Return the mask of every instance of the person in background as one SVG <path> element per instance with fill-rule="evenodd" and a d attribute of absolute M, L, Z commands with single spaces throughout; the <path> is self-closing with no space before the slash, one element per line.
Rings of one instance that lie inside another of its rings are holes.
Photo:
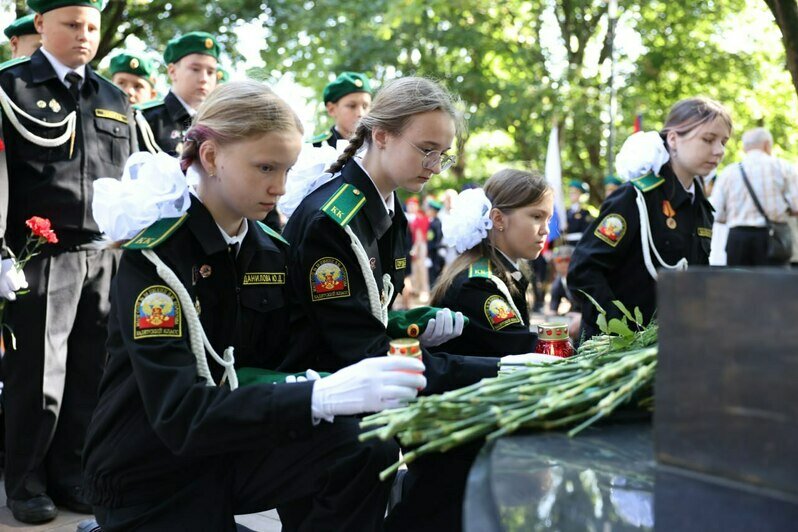
<path fill-rule="evenodd" d="M 583 233 L 589 226 L 593 220 L 593 218 L 590 213 L 583 205 L 583 198 L 589 193 L 589 188 L 587 184 L 578 180 L 570 180 L 568 187 L 568 193 L 570 205 L 566 214 L 567 224 L 567 232 L 566 239 L 569 244 L 574 245 L 581 239 Z"/>
<path fill-rule="evenodd" d="M 427 265 L 428 253 L 427 238 L 429 227 L 429 219 L 424 211 L 420 207 L 420 203 L 417 197 L 413 196 L 408 199 L 406 203 L 408 215 L 408 228 L 410 232 L 412 245 L 409 254 L 411 262 L 411 276 L 413 293 L 418 298 L 418 302 L 425 304 L 429 301 L 430 282 Z"/>
<path fill-rule="evenodd" d="M 604 199 L 608 198 L 612 193 L 620 187 L 623 183 L 617 176 L 613 175 L 609 175 L 604 178 Z"/>
<path fill-rule="evenodd" d="M 429 222 L 429 227 L 427 233 L 427 253 L 429 265 L 428 268 L 429 284 L 433 285 L 442 271 L 445 264 L 446 249 L 442 242 L 443 236 L 441 224 L 438 214 L 443 207 L 442 203 L 429 197 L 425 202 L 425 209 Z"/>
<path fill-rule="evenodd" d="M 755 128 L 744 133 L 742 139 L 745 156 L 740 163 L 727 166 L 718 176 L 711 197 L 716 220 L 727 225 L 729 229 L 726 247 L 726 265 L 731 266 L 745 266 L 786 265 L 790 259 L 780 262 L 769 259 L 767 255 L 768 237 L 767 223 L 748 187 L 752 189 L 767 218 L 773 222 L 787 222 L 791 216 L 798 216 L 798 171 L 792 164 L 772 156 L 774 142 L 771 134 L 766 128 Z M 793 239 L 798 239 L 798 235 L 793 234 Z"/>
<path fill-rule="evenodd" d="M 86 430 L 97 399 L 97 390 L 108 352 L 105 345 L 111 280 L 117 269 L 119 255 L 101 233 L 91 213 L 94 181 L 102 177 L 120 178 L 128 156 L 137 150 L 132 114 L 127 95 L 88 66 L 97 53 L 100 39 L 102 2 L 98 0 L 29 0 L 29 5 L 36 13 L 34 22 L 43 44 L 31 57 L 6 64 L 0 72 L 1 97 L 9 98 L 4 109 L 18 109 L 15 122 L 3 116 L 6 168 L 0 168 L 0 190 L 8 190 L 8 196 L 0 195 L 0 252 L 2 263 L 1 278 L 17 270 L 12 252 L 22 250 L 29 234 L 25 221 L 33 216 L 47 217 L 59 240 L 28 261 L 23 271 L 29 291 L 16 299 L 13 293 L 0 293 L 7 301 L 4 318 L 16 337 L 15 343 L 4 329 L 6 352 L 3 361 L 7 459 L 4 477 L 9 509 L 17 520 L 26 523 L 42 523 L 56 518 L 56 505 L 78 512 L 92 512 L 82 493 L 81 459 Z M 35 116 L 45 117 L 47 121 L 30 121 Z"/>
<path fill-rule="evenodd" d="M 11 51 L 11 58 L 15 59 L 23 57 L 30 57 L 41 45 L 41 37 L 34 24 L 34 15 L 30 14 L 17 19 L 4 29 L 4 34 L 9 40 Z"/>
<path fill-rule="evenodd" d="M 343 72 L 332 82 L 325 87 L 323 93 L 323 99 L 328 115 L 333 118 L 334 123 L 330 130 L 315 137 L 310 142 L 316 147 L 321 147 L 324 142 L 336 149 L 339 141 L 344 141 L 344 144 L 353 136 L 358 122 L 368 111 L 371 105 L 372 97 L 372 91 L 370 81 L 365 74 L 354 72 Z"/>
<path fill-rule="evenodd" d="M 125 92 L 128 96 L 131 104 L 139 104 L 148 102 L 156 98 L 155 81 L 155 68 L 149 59 L 140 55 L 127 52 L 122 52 L 111 59 L 109 72 L 113 83 Z"/>
<path fill-rule="evenodd" d="M 139 129 L 139 143 L 141 148 L 152 153 L 163 151 L 173 156 L 180 156 L 184 143 L 184 136 L 198 107 L 209 95 L 217 85 L 217 70 L 220 48 L 214 36 L 208 33 L 196 31 L 184 34 L 169 41 L 164 52 L 164 58 L 171 84 L 170 90 L 162 100 L 154 100 L 137 106 L 137 118 L 136 123 Z"/>

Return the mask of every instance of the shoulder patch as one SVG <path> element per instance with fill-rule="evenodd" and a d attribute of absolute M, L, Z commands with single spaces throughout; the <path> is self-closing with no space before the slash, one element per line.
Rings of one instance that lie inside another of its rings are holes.
<path fill-rule="evenodd" d="M 656 188 L 663 184 L 665 181 L 665 179 L 655 175 L 656 174 L 650 172 L 650 173 L 641 177 L 631 180 L 632 184 L 637 188 L 643 192 L 647 192 Z"/>
<path fill-rule="evenodd" d="M 189 214 L 185 214 L 179 218 L 164 218 L 157 221 L 141 231 L 122 246 L 123 249 L 151 249 L 156 247 L 169 238 L 184 222 L 187 218 Z"/>
<path fill-rule="evenodd" d="M 182 336 L 182 311 L 177 296 L 169 287 L 161 285 L 153 285 L 143 290 L 136 299 L 134 307 L 133 326 L 133 340 L 158 337 L 165 338 L 178 338 Z"/>
<path fill-rule="evenodd" d="M 274 239 L 279 241 L 285 244 L 290 246 L 290 243 L 279 233 L 275 231 L 270 227 L 261 221 L 256 221 L 257 225 L 268 235 Z"/>
<path fill-rule="evenodd" d="M 468 275 L 469 278 L 477 278 L 475 277 L 489 278 L 492 274 L 492 269 L 489 260 L 485 258 L 482 258 L 477 261 L 473 263 L 469 266 Z"/>
<path fill-rule="evenodd" d="M 146 110 L 160 105 L 164 105 L 165 103 L 163 99 L 157 99 L 139 104 L 134 105 L 133 108 L 140 111 Z"/>
<path fill-rule="evenodd" d="M 515 313 L 512 308 L 502 296 L 496 295 L 491 295 L 486 300 L 484 304 L 484 312 L 489 324 L 493 330 L 500 330 L 512 324 L 521 323 L 520 319 Z"/>
<path fill-rule="evenodd" d="M 317 143 L 322 142 L 328 139 L 332 136 L 332 132 L 329 130 L 325 132 L 315 136 L 310 139 L 309 143 Z"/>
<path fill-rule="evenodd" d="M 312 301 L 318 301 L 348 297 L 350 293 L 348 274 L 345 266 L 340 260 L 330 257 L 323 257 L 315 262 L 311 268 L 309 277 Z"/>
<path fill-rule="evenodd" d="M 363 206 L 367 201 L 362 191 L 349 184 L 343 184 L 320 209 L 323 212 L 342 227 L 345 227 Z"/>
<path fill-rule="evenodd" d="M 605 216 L 594 232 L 595 236 L 612 247 L 616 247 L 626 233 L 627 225 L 626 220 L 620 214 L 612 213 Z"/>
<path fill-rule="evenodd" d="M 18 64 L 20 64 L 30 60 L 30 57 L 24 56 L 15 59 L 11 59 L 0 64 L 0 71 L 2 71 Z"/>

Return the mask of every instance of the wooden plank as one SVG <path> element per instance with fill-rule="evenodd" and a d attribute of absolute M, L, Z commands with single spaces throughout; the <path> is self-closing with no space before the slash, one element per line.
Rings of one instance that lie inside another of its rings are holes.
<path fill-rule="evenodd" d="M 660 350 L 655 390 L 655 449 L 658 462 L 798 495 L 798 274 L 786 270 L 764 269 L 753 271 L 706 269 L 662 273 L 658 285 L 660 336 Z"/>

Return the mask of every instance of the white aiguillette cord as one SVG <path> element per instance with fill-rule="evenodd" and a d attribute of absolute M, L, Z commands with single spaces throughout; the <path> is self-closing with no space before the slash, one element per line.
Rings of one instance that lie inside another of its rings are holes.
<path fill-rule="evenodd" d="M 382 279 L 385 290 L 385 298 L 380 298 L 376 282 L 372 272 L 368 256 L 362 244 L 351 228 L 347 224 L 344 228 L 351 241 L 351 246 L 357 258 L 358 262 L 363 274 L 368 293 L 371 311 L 375 318 L 379 320 L 384 326 L 387 326 L 388 320 L 388 307 L 395 291 L 389 274 L 384 274 Z"/>
<path fill-rule="evenodd" d="M 73 138 L 75 131 L 77 114 L 74 110 L 67 115 L 62 121 L 55 123 L 47 122 L 36 118 L 30 115 L 16 105 L 8 96 L 0 86 L 0 105 L 11 123 L 21 136 L 30 142 L 39 146 L 49 148 L 58 147 L 64 144 L 69 140 Z M 52 139 L 40 137 L 31 132 L 20 123 L 17 113 L 37 125 L 42 127 L 51 129 L 65 127 L 65 132 L 58 137 Z"/>
<path fill-rule="evenodd" d="M 643 258 L 648 272 L 655 281 L 659 278 L 651 257 L 652 251 L 659 264 L 665 269 L 681 271 L 688 269 L 688 262 L 686 258 L 681 258 L 675 265 L 671 265 L 665 262 L 660 255 L 655 245 L 651 231 L 650 222 L 644 196 L 641 190 L 635 187 L 637 195 L 636 201 L 639 213 L 641 240 Z"/>
<path fill-rule="evenodd" d="M 233 346 L 227 347 L 224 352 L 224 358 L 219 357 L 208 340 L 190 296 L 177 276 L 157 255 L 154 251 L 147 249 L 141 251 L 147 259 L 155 265 L 158 274 L 177 295 L 183 309 L 183 313 L 187 321 L 190 345 L 197 362 L 197 369 L 199 376 L 203 378 L 208 386 L 216 386 L 208 365 L 205 349 L 217 363 L 224 368 L 224 376 L 220 385 L 224 383 L 225 379 L 229 381 L 230 389 L 235 390 L 238 386 L 238 380 L 234 365 Z"/>

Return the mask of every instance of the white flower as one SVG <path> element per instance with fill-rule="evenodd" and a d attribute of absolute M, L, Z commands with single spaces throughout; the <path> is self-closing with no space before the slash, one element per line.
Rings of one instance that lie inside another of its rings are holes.
<path fill-rule="evenodd" d="M 462 253 L 480 243 L 487 235 L 488 230 L 492 228 L 492 221 L 489 215 L 492 205 L 481 188 L 466 189 L 458 195 L 453 203 L 452 209 L 448 216 L 442 218 L 443 243 L 455 247 L 458 253 Z"/>
<path fill-rule="evenodd" d="M 296 163 L 288 176 L 286 184 L 286 193 L 280 199 L 277 206 L 280 213 L 290 218 L 293 213 L 305 197 L 324 184 L 335 176 L 324 171 L 338 159 L 339 153 L 325 142 L 321 147 L 314 147 L 310 144 L 304 144 Z"/>
<path fill-rule="evenodd" d="M 94 193 L 92 205 L 94 217 L 101 231 L 107 234 L 114 241 L 129 239 L 159 219 L 182 216 L 190 207 L 190 198 L 186 178 L 180 168 L 179 160 L 164 153 L 154 155 L 148 152 L 138 152 L 130 156 L 127 162 L 121 179 L 101 178 L 94 181 Z"/>
<path fill-rule="evenodd" d="M 669 154 L 659 133 L 655 131 L 637 132 L 627 138 L 616 158 L 615 165 L 619 179 L 630 180 L 643 176 L 651 172 L 658 174 L 660 169 L 669 159 Z"/>

